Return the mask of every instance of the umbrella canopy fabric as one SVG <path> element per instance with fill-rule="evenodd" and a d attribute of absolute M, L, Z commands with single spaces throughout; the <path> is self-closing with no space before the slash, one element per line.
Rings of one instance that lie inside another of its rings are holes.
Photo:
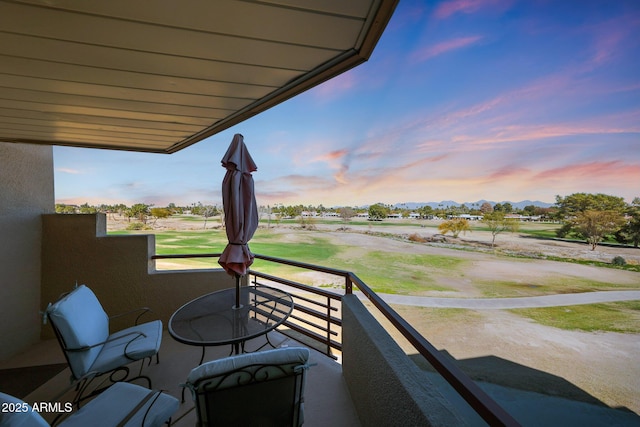
<path fill-rule="evenodd" d="M 251 173 L 257 170 L 257 166 L 250 155 L 241 134 L 236 134 L 222 160 L 222 166 L 227 169 L 222 185 L 222 192 L 225 220 L 226 233 L 229 241 L 218 261 L 228 274 L 235 276 L 245 275 L 249 266 L 253 263 L 254 256 L 249 249 L 248 243 L 258 226 L 258 212 L 255 198 L 253 177 Z"/>

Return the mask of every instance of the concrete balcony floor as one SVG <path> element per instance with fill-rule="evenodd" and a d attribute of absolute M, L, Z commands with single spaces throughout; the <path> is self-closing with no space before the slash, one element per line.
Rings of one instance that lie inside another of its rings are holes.
<path fill-rule="evenodd" d="M 524 426 L 560 425 L 603 426 L 639 426 L 640 418 L 634 413 L 580 402 L 497 386 L 487 383 L 480 383 L 481 387 L 518 420 Z M 316 350 L 311 350 L 311 367 L 308 372 L 305 394 L 305 426 L 361 426 L 342 373 L 342 365 Z M 160 389 L 180 399 L 182 391 L 180 383 L 184 382 L 190 370 L 199 363 L 202 348 L 189 346 L 177 342 L 165 331 L 160 353 L 160 363 L 156 364 L 154 360 L 149 367 L 145 365 L 143 373 L 152 379 L 154 389 Z M 0 362 L 0 370 L 66 363 L 56 339 L 39 342 L 26 351 L 8 360 Z M 69 369 L 65 369 L 25 397 L 25 402 L 69 402 L 73 396 L 73 390 L 69 391 Z M 486 425 L 438 375 L 427 374 L 431 383 L 456 407 L 463 419 L 467 420 L 468 425 L 477 426 Z M 174 416 L 172 425 L 179 427 L 195 425 L 196 416 L 190 394 L 186 392 L 185 399 Z M 302 346 L 302 344 L 277 332 L 273 332 L 268 335 L 275 346 Z M 206 349 L 205 362 L 227 356 L 230 351 L 230 347 L 212 347 Z M 251 351 L 263 344 L 265 339 L 260 338 L 247 342 L 247 350 Z M 138 372 L 140 364 L 136 362 L 130 365 L 132 375 Z M 56 414 L 41 414 L 51 423 Z"/>
<path fill-rule="evenodd" d="M 334 360 L 315 350 L 311 350 L 310 362 L 313 366 L 308 370 L 305 394 L 305 426 L 356 426 L 360 425 L 342 374 L 342 366 Z M 201 356 L 201 348 L 186 345 L 176 342 L 165 330 L 160 353 L 160 363 L 156 364 L 154 360 L 149 367 L 145 365 L 143 373 L 152 379 L 154 389 L 160 389 L 180 399 L 182 391 L 180 384 L 185 381 L 191 369 L 197 365 Z M 0 369 L 18 368 L 53 364 L 66 362 L 56 339 L 41 341 L 25 352 L 0 363 Z M 69 385 L 70 370 L 66 367 L 63 371 L 28 395 L 24 400 L 29 403 L 48 401 L 65 403 L 72 399 L 74 391 L 68 391 L 60 396 Z M 188 390 L 185 394 L 185 401 L 174 416 L 172 425 L 179 427 L 195 425 L 196 417 L 194 405 Z M 276 332 L 271 332 L 269 336 L 272 343 L 277 346 L 302 346 L 302 344 Z M 230 350 L 230 346 L 206 348 L 205 362 L 227 356 Z M 246 346 L 249 351 L 258 347 L 264 343 L 264 339 L 258 338 L 248 342 Z M 137 362 L 130 365 L 132 375 L 138 372 L 140 364 Z M 48 421 L 52 421 L 56 414 L 42 414 Z M 137 383 L 145 385 L 143 381 Z"/>

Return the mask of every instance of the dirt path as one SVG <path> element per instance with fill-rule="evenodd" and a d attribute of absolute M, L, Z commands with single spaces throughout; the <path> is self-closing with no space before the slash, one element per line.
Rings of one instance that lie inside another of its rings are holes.
<path fill-rule="evenodd" d="M 580 243 L 536 238 L 522 233 L 505 233 L 498 234 L 495 241 L 496 248 L 501 251 L 506 252 L 520 253 L 526 255 L 545 256 L 556 256 L 562 258 L 570 258 L 606 262 L 610 262 L 616 256 L 622 256 L 627 262 L 640 264 L 640 248 L 618 247 L 600 245 L 593 252 L 586 243 Z M 415 222 L 407 222 L 401 225 L 386 225 L 372 227 L 359 225 L 348 226 L 349 231 L 364 233 L 370 232 L 385 233 L 406 237 L 411 235 L 415 235 L 429 240 L 436 236 L 440 236 L 437 229 L 438 221 L 417 221 Z M 444 236 L 445 242 L 440 246 L 463 246 L 491 252 L 492 234 L 487 231 L 475 230 L 455 238 L 450 235 Z M 328 226 L 323 224 L 316 227 L 321 230 L 334 230 L 339 226 Z M 542 223 L 540 227 L 545 228 Z"/>
<path fill-rule="evenodd" d="M 469 311 L 463 316 L 441 318 L 437 310 L 396 306 L 397 311 L 437 348 L 447 352 L 457 359 L 461 368 L 477 380 L 484 379 L 507 386 L 594 403 L 601 402 L 611 407 L 624 407 L 640 414 L 640 365 L 637 358 L 640 353 L 640 336 L 614 333 L 592 333 L 562 330 L 543 326 L 509 312 L 499 310 Z M 412 353 L 408 343 L 405 347 L 407 352 Z"/>

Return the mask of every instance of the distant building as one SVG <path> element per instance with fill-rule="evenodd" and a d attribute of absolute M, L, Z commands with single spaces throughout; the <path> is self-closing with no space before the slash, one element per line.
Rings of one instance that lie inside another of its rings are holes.
<path fill-rule="evenodd" d="M 482 220 L 484 215 L 459 214 L 461 215 L 450 215 L 449 214 L 448 219 L 458 218 L 461 219 L 465 219 L 471 221 L 475 221 Z"/>
<path fill-rule="evenodd" d="M 541 221 L 542 217 L 538 215 L 534 216 L 528 216 L 516 214 L 509 214 L 505 215 L 505 218 L 516 219 L 522 222 L 534 222 Z"/>

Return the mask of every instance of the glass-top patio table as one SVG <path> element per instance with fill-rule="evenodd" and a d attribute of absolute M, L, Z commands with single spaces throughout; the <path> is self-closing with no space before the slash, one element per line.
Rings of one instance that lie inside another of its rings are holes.
<path fill-rule="evenodd" d="M 249 340 L 266 334 L 285 322 L 292 311 L 294 305 L 291 295 L 281 290 L 261 285 L 240 287 L 240 308 L 235 307 L 235 288 L 226 289 L 201 296 L 187 303 L 178 309 L 171 317 L 168 324 L 168 329 L 171 336 L 178 341 L 189 345 L 202 346 L 202 357 L 200 363 L 204 360 L 206 346 L 232 345 L 232 352 L 239 353 L 244 350 L 244 343 Z M 267 336 L 267 343 L 271 344 Z"/>

